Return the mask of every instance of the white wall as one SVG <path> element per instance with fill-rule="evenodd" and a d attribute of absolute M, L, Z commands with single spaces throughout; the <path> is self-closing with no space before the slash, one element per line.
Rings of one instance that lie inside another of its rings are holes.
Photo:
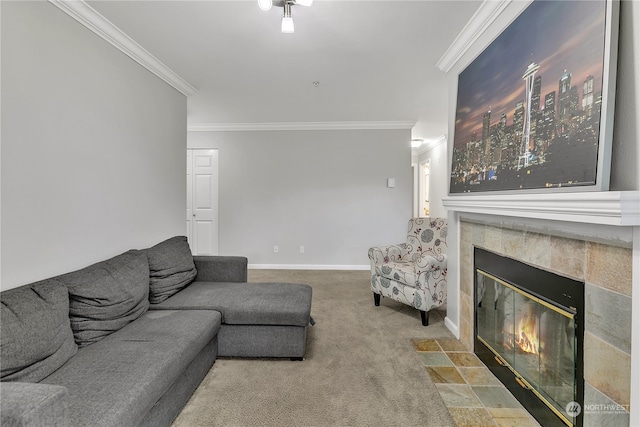
<path fill-rule="evenodd" d="M 615 116 L 612 155 L 612 166 L 611 189 L 616 190 L 640 190 L 640 55 L 640 2 L 626 0 L 621 2 L 620 9 L 620 28 Z"/>
<path fill-rule="evenodd" d="M 370 246 L 404 242 L 406 235 L 406 224 L 412 213 L 412 180 L 409 130 L 322 130 L 314 131 L 188 132 L 188 148 L 219 148 L 219 254 L 247 256 L 251 265 L 347 268 L 366 267 L 368 263 L 367 251 Z M 396 188 L 387 188 L 387 178 L 396 178 Z M 299 245 L 305 245 L 305 254 L 299 254 Z M 273 254 L 273 245 L 279 245 L 279 253 Z"/>
<path fill-rule="evenodd" d="M 640 1 L 622 1 L 621 5 L 618 71 L 616 102 L 616 120 L 614 128 L 614 142 L 612 156 L 612 163 L 617 171 L 612 177 L 611 186 L 622 190 L 640 190 L 640 112 L 640 24 Z M 631 379 L 640 378 L 640 227 L 634 227 L 632 287 L 632 350 Z M 630 412 L 630 427 L 640 427 L 640 383 L 636 380 L 631 383 Z"/>
<path fill-rule="evenodd" d="M 146 247 L 172 235 L 184 234 L 186 187 L 186 98 L 175 90 L 52 5 L 46 2 L 1 2 L 2 62 L 1 243 L 2 265 L 1 288 L 6 289 L 83 267 L 132 248 Z"/>

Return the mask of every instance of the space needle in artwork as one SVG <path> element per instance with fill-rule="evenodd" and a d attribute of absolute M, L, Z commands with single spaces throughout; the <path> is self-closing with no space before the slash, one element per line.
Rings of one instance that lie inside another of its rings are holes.
<path fill-rule="evenodd" d="M 531 156 L 530 149 L 531 106 L 535 75 L 539 68 L 539 65 L 535 63 L 531 63 L 527 68 L 522 78 L 525 82 L 526 100 L 526 108 L 523 128 L 522 147 L 522 153 L 518 161 L 518 169 L 529 166 L 529 160 Z"/>

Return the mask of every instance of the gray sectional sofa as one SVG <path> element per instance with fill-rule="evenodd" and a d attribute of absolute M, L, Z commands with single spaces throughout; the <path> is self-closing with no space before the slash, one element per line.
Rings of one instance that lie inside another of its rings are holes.
<path fill-rule="evenodd" d="M 1 292 L 0 347 L 0 422 L 1 426 L 169 426 L 219 356 L 242 357 L 282 357 L 301 360 L 305 353 L 307 328 L 311 321 L 311 289 L 308 285 L 283 283 L 247 283 L 247 259 L 242 257 L 192 257 L 185 237 L 177 236 L 145 250 L 133 250 L 77 271 Z"/>

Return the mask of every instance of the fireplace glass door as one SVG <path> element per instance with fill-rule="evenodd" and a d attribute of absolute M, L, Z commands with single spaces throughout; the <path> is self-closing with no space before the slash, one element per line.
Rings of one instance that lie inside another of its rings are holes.
<path fill-rule="evenodd" d="M 575 425 L 575 419 L 567 414 L 568 404 L 577 400 L 576 359 L 577 338 L 576 325 L 576 313 L 570 308 L 562 308 L 478 269 L 477 274 L 477 299 L 476 316 L 478 340 L 485 344 L 494 355 L 499 364 L 507 367 L 514 373 L 516 381 L 524 388 L 530 390 L 569 426 Z"/>

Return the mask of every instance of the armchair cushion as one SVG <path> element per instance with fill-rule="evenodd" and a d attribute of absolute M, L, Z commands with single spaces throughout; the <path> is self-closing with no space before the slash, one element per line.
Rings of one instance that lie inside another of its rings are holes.
<path fill-rule="evenodd" d="M 376 265 L 375 271 L 381 277 L 396 281 L 405 285 L 415 287 L 418 280 L 418 273 L 416 270 L 416 263 L 409 261 L 391 261 L 380 265 Z"/>
<path fill-rule="evenodd" d="M 374 267 L 377 275 L 412 287 L 417 287 L 421 289 L 425 289 L 426 279 L 429 275 L 435 271 L 441 270 L 446 271 L 447 260 L 446 255 L 440 255 L 440 260 L 424 253 L 422 256 L 414 256 L 413 259 L 406 261 L 390 261 Z"/>

